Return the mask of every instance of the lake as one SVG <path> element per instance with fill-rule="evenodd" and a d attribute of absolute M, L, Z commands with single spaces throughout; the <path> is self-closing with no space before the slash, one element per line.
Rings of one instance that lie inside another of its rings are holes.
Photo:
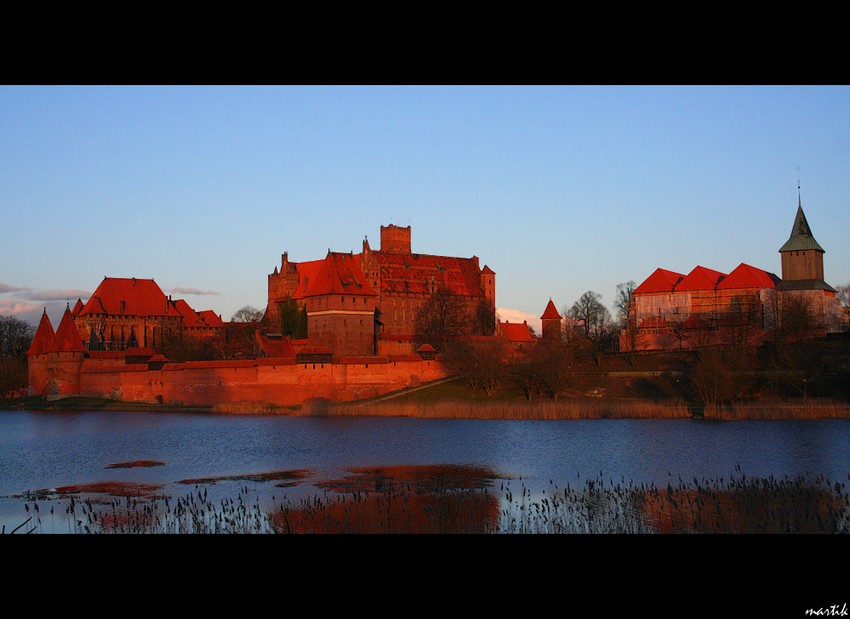
<path fill-rule="evenodd" d="M 750 477 L 823 476 L 834 482 L 847 482 L 850 469 L 850 420 L 752 421 L 715 422 L 700 420 L 579 420 L 547 421 L 241 416 L 188 413 L 3 411 L 0 416 L 0 521 L 8 532 L 32 514 L 24 509 L 34 504 L 32 492 L 106 482 L 149 484 L 159 487 L 157 493 L 177 498 L 202 487 L 215 502 L 237 495 L 268 509 L 283 502 L 340 490 L 351 477 L 350 469 L 453 466 L 464 470 L 483 471 L 496 495 L 508 486 L 516 495 L 521 488 L 538 498 L 554 485 L 580 485 L 592 478 L 615 484 L 675 484 L 679 480 L 708 480 L 743 475 Z M 67 501 L 48 494 L 39 496 L 40 533 L 71 533 L 60 512 Z M 248 477 L 283 471 L 300 471 L 299 477 Z M 106 467 L 143 460 L 158 466 Z"/>

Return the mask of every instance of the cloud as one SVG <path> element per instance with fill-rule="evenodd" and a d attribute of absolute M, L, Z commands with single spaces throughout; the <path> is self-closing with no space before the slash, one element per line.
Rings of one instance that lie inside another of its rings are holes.
<path fill-rule="evenodd" d="M 12 292 L 16 292 L 25 291 L 31 290 L 28 288 L 11 286 L 6 284 L 0 283 L 0 294 Z"/>
<path fill-rule="evenodd" d="M 43 301 L 68 301 L 73 302 L 77 299 L 88 299 L 91 294 L 89 291 L 70 289 L 65 290 L 48 290 L 33 292 L 25 296 L 28 300 Z"/>
<path fill-rule="evenodd" d="M 198 289 L 192 288 L 179 287 L 175 287 L 171 289 L 168 292 L 173 293 L 191 295 L 213 295 L 217 296 L 220 294 L 218 292 L 210 290 L 203 291 Z"/>
<path fill-rule="evenodd" d="M 542 333 L 542 323 L 539 316 L 518 310 L 509 308 L 497 308 L 496 312 L 499 318 L 502 322 L 521 323 L 525 320 L 534 330 L 538 334 Z"/>
<path fill-rule="evenodd" d="M 29 313 L 36 310 L 41 311 L 43 307 L 40 305 L 26 302 L 26 301 L 12 299 L 10 300 L 0 300 L 0 314 L 7 315 L 16 315 Z"/>

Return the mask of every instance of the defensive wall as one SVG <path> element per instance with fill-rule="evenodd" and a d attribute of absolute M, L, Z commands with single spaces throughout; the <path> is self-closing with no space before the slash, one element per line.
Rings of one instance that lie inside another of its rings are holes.
<path fill-rule="evenodd" d="M 108 398 L 128 402 L 142 402 L 194 406 L 212 406 L 250 402 L 260 405 L 287 406 L 300 404 L 311 398 L 325 398 L 336 401 L 350 401 L 380 395 L 447 376 L 448 372 L 439 361 L 422 359 L 419 355 L 337 358 L 331 363 L 299 363 L 293 359 L 258 358 L 249 360 L 184 362 L 180 363 L 126 363 L 105 353 L 53 353 L 29 357 L 30 387 L 33 395 L 43 395 L 49 399 L 76 396 Z"/>

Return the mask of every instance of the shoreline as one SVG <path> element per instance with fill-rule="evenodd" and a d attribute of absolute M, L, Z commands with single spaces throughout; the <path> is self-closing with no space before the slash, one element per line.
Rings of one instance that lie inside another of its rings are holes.
<path fill-rule="evenodd" d="M 42 398 L 26 397 L 0 401 L 0 410 L 62 411 L 75 412 L 100 411 L 170 413 L 205 413 L 225 415 L 274 415 L 300 417 L 400 417 L 437 419 L 543 420 L 596 419 L 679 419 L 712 420 L 785 420 L 850 418 L 850 404 L 832 399 L 785 400 L 711 407 L 696 403 L 674 400 L 564 398 L 557 400 L 488 400 L 459 398 L 429 401 L 417 400 L 335 402 L 321 399 L 311 400 L 296 406 L 277 406 L 259 402 L 228 403 L 216 406 L 190 406 L 123 401 L 85 397 L 69 397 L 49 401 Z"/>

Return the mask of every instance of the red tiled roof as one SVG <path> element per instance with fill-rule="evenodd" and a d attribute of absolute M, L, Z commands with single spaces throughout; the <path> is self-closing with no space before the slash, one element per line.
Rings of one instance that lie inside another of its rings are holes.
<path fill-rule="evenodd" d="M 172 304 L 180 315 L 182 316 L 184 327 L 191 328 L 205 327 L 206 326 L 204 322 L 197 312 L 183 299 L 172 300 Z"/>
<path fill-rule="evenodd" d="M 102 281 L 89 300 L 80 311 L 79 315 L 96 314 L 146 316 L 174 316 L 178 315 L 158 285 L 151 279 L 127 278 L 113 278 L 107 277 Z M 122 299 L 124 303 L 122 308 Z"/>
<path fill-rule="evenodd" d="M 650 276 L 634 289 L 633 294 L 638 294 L 668 292 L 672 292 L 677 283 L 686 277 L 682 274 L 659 268 L 658 267 Z"/>
<path fill-rule="evenodd" d="M 495 272 L 487 265 L 485 265 L 481 270 L 482 275 L 483 274 L 495 274 Z"/>
<path fill-rule="evenodd" d="M 51 348 L 55 333 L 45 309 L 41 318 L 30 347 L 27 354 L 32 355 L 44 354 Z"/>
<path fill-rule="evenodd" d="M 436 349 L 431 345 L 427 343 L 425 343 L 421 345 L 416 349 L 416 352 L 420 353 L 427 352 L 436 352 Z"/>
<path fill-rule="evenodd" d="M 498 325 L 499 332 L 510 342 L 530 342 L 535 341 L 535 339 L 530 332 L 527 324 L 521 323 L 500 322 Z"/>
<path fill-rule="evenodd" d="M 266 356 L 272 358 L 295 358 L 296 355 L 289 336 L 286 336 L 280 339 L 270 339 L 258 333 L 256 337 L 261 348 Z"/>
<path fill-rule="evenodd" d="M 70 308 L 67 306 L 48 352 L 85 352 L 85 348 L 73 318 Z"/>
<path fill-rule="evenodd" d="M 675 285 L 675 291 L 694 290 L 714 290 L 722 279 L 727 275 L 701 266 L 697 266 L 682 280 Z"/>
<path fill-rule="evenodd" d="M 717 285 L 717 289 L 728 289 L 775 288 L 780 279 L 776 275 L 746 264 L 742 263 Z"/>
<path fill-rule="evenodd" d="M 462 258 L 421 254 L 399 254 L 374 251 L 373 254 L 382 270 L 381 284 L 382 292 L 399 293 L 428 293 L 432 280 L 434 289 L 447 288 L 452 294 L 468 296 L 482 296 L 481 283 L 481 271 L 478 267 L 478 258 Z"/>
<path fill-rule="evenodd" d="M 331 294 L 367 295 L 372 296 L 376 294 L 368 283 L 359 265 L 359 255 L 346 253 L 330 252 L 314 272 L 311 281 L 307 281 L 309 276 L 302 278 L 304 285 L 303 296 L 313 296 Z"/>
<path fill-rule="evenodd" d="M 207 327 L 223 327 L 224 323 L 219 315 L 212 310 L 202 310 L 197 313 L 203 321 Z"/>
<path fill-rule="evenodd" d="M 560 320 L 562 317 L 558 312 L 552 300 L 550 299 L 541 318 L 542 320 L 555 319 Z"/>
<path fill-rule="evenodd" d="M 72 310 L 72 316 L 76 317 L 82 309 L 83 305 L 82 301 L 78 298 L 77 302 L 76 302 L 74 307 Z"/>

